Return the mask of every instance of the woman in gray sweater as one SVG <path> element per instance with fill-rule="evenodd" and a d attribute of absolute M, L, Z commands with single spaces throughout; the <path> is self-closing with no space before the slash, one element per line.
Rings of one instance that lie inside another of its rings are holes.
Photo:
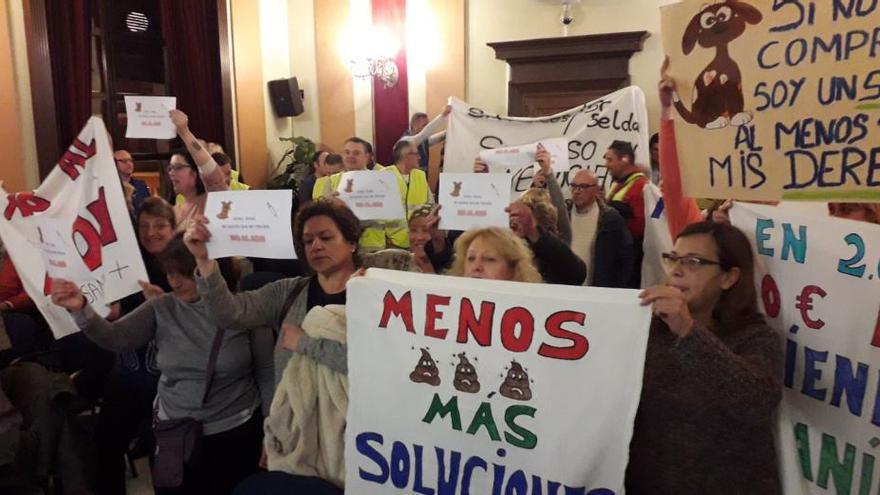
<path fill-rule="evenodd" d="M 65 280 L 53 279 L 51 291 L 53 302 L 69 310 L 83 333 L 100 346 L 114 352 L 134 350 L 155 339 L 160 376 L 155 407 L 159 419 L 193 418 L 201 422 L 203 430 L 202 456 L 187 465 L 182 486 L 174 491 L 160 490 L 156 493 L 195 493 L 228 494 L 241 479 L 256 471 L 261 451 L 263 413 L 268 413 L 274 388 L 272 369 L 272 336 L 268 329 L 253 331 L 225 329 L 216 363 L 211 389 L 203 404 L 202 399 L 206 389 L 209 354 L 219 329 L 208 317 L 206 306 L 199 296 L 193 276 L 195 262 L 178 234 L 161 254 L 160 260 L 172 291 L 152 298 L 121 319 L 110 323 L 99 316 L 88 303 L 77 285 Z"/>

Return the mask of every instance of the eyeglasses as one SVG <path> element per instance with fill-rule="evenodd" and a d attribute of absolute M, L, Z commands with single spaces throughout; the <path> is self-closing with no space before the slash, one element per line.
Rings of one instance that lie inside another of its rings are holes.
<path fill-rule="evenodd" d="M 724 264 L 716 261 L 709 260 L 696 256 L 678 256 L 671 253 L 662 253 L 662 262 L 667 269 L 673 269 L 676 265 L 680 265 L 684 269 L 692 272 L 697 270 L 702 267 L 714 265 L 724 268 Z"/>
<path fill-rule="evenodd" d="M 582 191 L 588 190 L 592 188 L 598 187 L 598 184 L 576 184 L 572 183 L 569 188 L 573 191 L 584 190 Z"/>
<path fill-rule="evenodd" d="M 115 159 L 115 162 L 120 163 L 134 163 L 134 160 L 129 158 L 124 158 L 126 159 Z"/>
<path fill-rule="evenodd" d="M 173 172 L 175 173 L 181 171 L 181 170 L 191 168 L 187 165 L 173 165 L 173 164 L 168 166 L 166 170 L 169 174 Z"/>

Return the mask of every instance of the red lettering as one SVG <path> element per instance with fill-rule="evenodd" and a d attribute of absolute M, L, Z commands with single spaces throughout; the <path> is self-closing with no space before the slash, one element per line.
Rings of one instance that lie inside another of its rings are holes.
<path fill-rule="evenodd" d="M 539 355 L 550 358 L 568 360 L 576 360 L 581 358 L 589 351 L 589 343 L 585 335 L 562 328 L 564 323 L 573 322 L 583 326 L 585 321 L 585 314 L 581 312 L 569 311 L 559 311 L 549 316 L 545 324 L 545 328 L 548 334 L 553 337 L 570 341 L 571 345 L 567 347 L 558 347 L 545 343 L 540 346 L 538 350 Z"/>
<path fill-rule="evenodd" d="M 448 306 L 451 299 L 449 296 L 440 296 L 432 294 L 428 294 L 426 300 L 426 311 L 425 336 L 441 339 L 445 339 L 449 329 L 443 328 L 436 328 L 437 319 L 442 317 L 443 313 L 437 309 L 437 306 Z"/>
<path fill-rule="evenodd" d="M 383 301 L 383 313 L 379 325 L 380 328 L 387 328 L 390 318 L 392 315 L 402 319 L 407 331 L 411 333 L 415 333 L 415 329 L 413 324 L 412 299 L 411 291 L 407 291 L 400 299 L 396 298 L 390 290 L 386 292 Z"/>
<path fill-rule="evenodd" d="M 76 166 L 85 169 L 86 161 L 97 153 L 94 139 L 87 145 L 83 143 L 78 139 L 74 139 L 72 146 L 66 150 L 57 164 L 59 168 L 73 180 L 78 180 L 80 173 Z M 83 155 L 74 152 L 74 149 L 85 154 Z"/>
<path fill-rule="evenodd" d="M 80 254 L 83 261 L 90 271 L 98 269 L 102 264 L 102 249 L 101 236 L 92 224 L 79 215 L 74 222 L 73 227 L 72 240 L 76 246 L 76 235 L 79 234 L 86 244 L 86 251 Z"/>
<path fill-rule="evenodd" d="M 51 202 L 43 198 L 36 196 L 33 192 L 9 193 L 7 199 L 8 203 L 3 215 L 7 220 L 11 220 L 14 215 L 16 210 L 20 211 L 22 217 L 28 217 L 32 215 L 46 210 L 51 206 Z"/>
<path fill-rule="evenodd" d="M 878 311 L 878 315 L 877 320 L 875 326 L 874 333 L 871 345 L 875 347 L 880 347 L 880 311 Z"/>
<path fill-rule="evenodd" d="M 51 294 L 52 285 L 51 278 L 50 278 L 48 273 L 44 273 L 44 280 L 43 293 L 47 296 Z"/>
<path fill-rule="evenodd" d="M 465 344 L 468 340 L 468 333 L 473 336 L 476 342 L 481 346 L 486 347 L 491 345 L 491 333 L 494 316 L 495 303 L 487 301 L 481 302 L 480 316 L 478 320 L 475 315 L 473 305 L 469 299 L 462 298 L 459 317 L 457 342 Z"/>
<path fill-rule="evenodd" d="M 117 236 L 109 212 L 103 186 L 98 189 L 98 198 L 86 207 L 89 212 L 93 215 L 97 222 L 102 246 L 106 246 L 117 241 Z"/>
<path fill-rule="evenodd" d="M 781 308 L 781 297 L 776 283 L 772 276 L 768 274 L 762 279 L 761 290 L 762 300 L 764 304 L 766 314 L 773 319 L 778 316 Z"/>
<path fill-rule="evenodd" d="M 524 352 L 528 350 L 531 344 L 534 332 L 534 318 L 526 308 L 520 307 L 513 307 L 504 312 L 501 322 L 501 340 L 504 348 L 512 352 Z M 519 335 L 516 335 L 517 326 L 519 329 Z"/>

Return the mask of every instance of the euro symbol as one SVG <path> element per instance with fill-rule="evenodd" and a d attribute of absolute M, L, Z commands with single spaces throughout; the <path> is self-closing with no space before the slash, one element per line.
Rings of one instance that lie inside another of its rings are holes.
<path fill-rule="evenodd" d="M 804 288 L 799 296 L 795 297 L 797 302 L 795 306 L 800 312 L 802 319 L 807 327 L 815 330 L 819 330 L 825 326 L 825 322 L 820 319 L 814 319 L 810 316 L 810 312 L 814 310 L 813 303 L 813 296 L 817 295 L 823 299 L 827 294 L 822 288 L 814 285 L 809 285 Z"/>

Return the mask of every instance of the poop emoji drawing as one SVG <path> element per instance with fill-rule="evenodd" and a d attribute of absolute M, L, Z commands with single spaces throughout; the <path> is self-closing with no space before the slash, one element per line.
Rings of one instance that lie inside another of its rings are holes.
<path fill-rule="evenodd" d="M 353 184 L 354 180 L 352 179 L 346 179 L 346 187 L 344 188 L 344 192 L 347 193 L 352 193 L 353 191 Z"/>
<path fill-rule="evenodd" d="M 415 383 L 425 383 L 434 386 L 438 386 L 441 382 L 439 374 L 439 370 L 434 360 L 426 348 L 420 348 L 421 355 L 414 369 L 409 376 L 410 380 Z"/>
<path fill-rule="evenodd" d="M 454 388 L 459 391 L 467 393 L 478 393 L 480 389 L 480 385 L 476 371 L 474 367 L 463 352 L 457 355 L 459 362 L 456 367 L 453 383 Z"/>
<path fill-rule="evenodd" d="M 221 201 L 221 211 L 217 214 L 217 218 L 222 220 L 228 218 L 230 209 L 231 211 L 232 201 Z"/>
<path fill-rule="evenodd" d="M 690 111 L 676 95 L 675 108 L 685 121 L 705 129 L 720 129 L 730 126 L 742 126 L 751 122 L 753 116 L 744 110 L 743 84 L 739 64 L 729 55 L 728 45 L 744 34 L 748 23 L 754 25 L 760 23 L 763 17 L 760 11 L 747 3 L 737 0 L 726 0 L 704 6 L 689 22 L 682 39 L 682 50 L 685 55 L 689 55 L 698 43 L 702 48 L 715 48 L 715 54 L 712 60 L 695 79 L 691 107 Z"/>
<path fill-rule="evenodd" d="M 513 360 L 504 380 L 499 389 L 500 394 L 505 397 L 516 400 L 527 401 L 532 398 L 532 393 L 529 382 L 529 376 L 519 363 Z"/>
<path fill-rule="evenodd" d="M 459 197 L 461 192 L 462 182 L 458 181 L 460 182 L 453 182 L 453 189 L 450 193 L 451 198 L 452 197 Z"/>

